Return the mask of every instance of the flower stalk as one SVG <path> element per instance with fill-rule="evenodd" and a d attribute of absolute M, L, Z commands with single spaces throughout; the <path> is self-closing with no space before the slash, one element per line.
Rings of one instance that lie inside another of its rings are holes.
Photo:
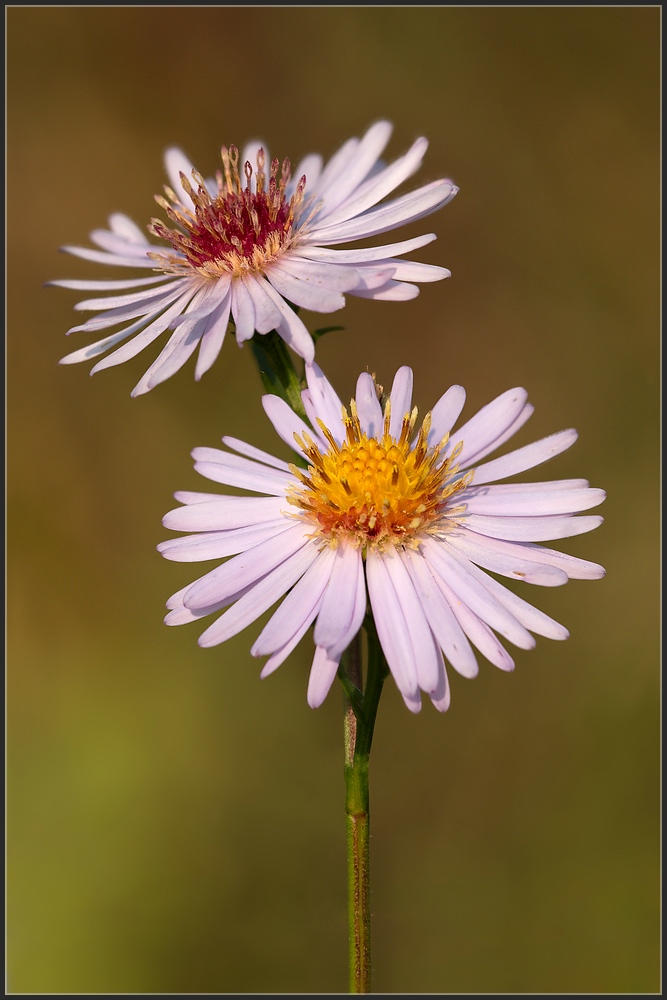
<path fill-rule="evenodd" d="M 370 849 L 369 769 L 370 753 L 376 716 L 383 683 L 389 671 L 371 615 L 367 615 L 365 622 L 368 657 L 366 685 L 363 689 L 361 654 L 361 629 L 357 634 L 342 657 L 338 674 L 345 691 L 344 739 L 345 810 L 348 883 L 349 989 L 352 994 L 369 993 L 371 979 Z M 308 420 L 301 397 L 303 384 L 296 371 L 290 353 L 276 331 L 264 335 L 255 334 L 250 343 L 264 388 L 279 396 L 303 419 Z"/>
<path fill-rule="evenodd" d="M 384 680 L 388 670 L 372 620 L 367 618 L 368 664 L 366 685 L 362 697 L 360 633 L 356 636 L 342 660 L 340 674 L 346 693 L 344 723 L 344 760 L 348 890 L 349 988 L 350 994 L 370 993 L 371 987 L 370 839 L 369 774 L 370 753 L 377 710 Z"/>
<path fill-rule="evenodd" d="M 262 382 L 266 391 L 277 395 L 285 401 L 295 413 L 307 422 L 307 418 L 301 396 L 305 384 L 296 372 L 291 356 L 284 342 L 275 330 L 263 335 L 256 333 L 249 342 L 257 365 Z"/>

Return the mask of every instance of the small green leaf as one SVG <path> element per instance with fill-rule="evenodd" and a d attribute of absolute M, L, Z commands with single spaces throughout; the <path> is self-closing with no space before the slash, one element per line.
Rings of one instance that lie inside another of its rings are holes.
<path fill-rule="evenodd" d="M 345 330 L 345 328 L 341 326 L 330 326 L 313 331 L 312 334 L 313 339 L 316 343 L 321 336 L 331 332 L 336 332 Z"/>

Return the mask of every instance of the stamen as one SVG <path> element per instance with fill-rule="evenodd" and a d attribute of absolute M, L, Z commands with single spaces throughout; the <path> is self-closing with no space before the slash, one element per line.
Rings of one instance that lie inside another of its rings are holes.
<path fill-rule="evenodd" d="M 305 175 L 301 178 L 288 202 L 285 194 L 291 175 L 290 161 L 274 159 L 271 163 L 267 190 L 266 157 L 263 147 L 257 151 L 255 166 L 248 160 L 243 165 L 241 173 L 238 147 L 231 145 L 221 149 L 222 170 L 216 171 L 216 193 L 210 192 L 202 175 L 193 169 L 189 178 L 180 172 L 181 187 L 194 206 L 191 212 L 183 203 L 183 195 L 179 196 L 165 186 L 165 197 L 156 196 L 156 200 L 176 229 L 171 229 L 159 220 L 152 220 L 148 231 L 171 244 L 171 250 L 156 250 L 149 253 L 164 273 L 191 274 L 193 270 L 205 279 L 216 279 L 225 274 L 240 276 L 247 273 L 263 274 L 267 266 L 292 245 L 296 238 L 295 226 L 300 223 L 299 233 L 306 225 L 301 221 L 304 208 Z"/>
<path fill-rule="evenodd" d="M 341 416 L 346 437 L 340 446 L 321 419 L 318 424 L 330 448 L 324 453 L 305 431 L 294 438 L 309 462 L 308 472 L 299 471 L 299 484 L 290 491 L 289 502 L 299 508 L 303 517 L 313 523 L 316 534 L 334 546 L 344 537 L 361 547 L 416 546 L 423 535 L 449 530 L 465 510 L 465 505 L 452 505 L 452 499 L 472 480 L 472 470 L 460 477 L 453 458 L 460 453 L 463 444 L 457 445 L 453 455 L 443 459 L 442 450 L 448 438 L 429 449 L 427 442 L 432 418 L 428 413 L 411 445 L 417 414 L 416 408 L 404 416 L 398 440 L 389 435 L 391 412 L 389 402 L 385 406 L 384 432 L 380 439 L 367 436 L 362 430 L 355 399 L 348 408 L 342 407 Z"/>

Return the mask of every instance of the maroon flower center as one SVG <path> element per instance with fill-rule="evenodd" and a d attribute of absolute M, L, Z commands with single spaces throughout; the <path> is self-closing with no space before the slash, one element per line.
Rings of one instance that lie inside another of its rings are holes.
<path fill-rule="evenodd" d="M 175 253 L 157 251 L 149 255 L 167 272 L 191 273 L 194 268 L 201 276 L 215 278 L 225 274 L 261 273 L 267 264 L 276 259 L 292 243 L 294 222 L 301 210 L 306 181 L 305 175 L 301 178 L 292 197 L 287 201 L 286 190 L 291 177 L 289 160 L 273 160 L 267 182 L 264 150 L 260 149 L 257 155 L 254 190 L 252 185 L 253 167 L 248 160 L 243 166 L 244 183 L 239 174 L 238 148 L 222 149 L 223 171 L 217 171 L 217 193 L 213 197 L 200 174 L 193 170 L 192 175 L 196 188 L 184 174 L 180 174 L 181 185 L 193 204 L 193 209 L 187 208 L 174 192 L 165 186 L 166 197 L 156 196 L 158 202 L 178 228 L 170 228 L 157 219 L 153 219 L 149 231 L 170 243 Z"/>

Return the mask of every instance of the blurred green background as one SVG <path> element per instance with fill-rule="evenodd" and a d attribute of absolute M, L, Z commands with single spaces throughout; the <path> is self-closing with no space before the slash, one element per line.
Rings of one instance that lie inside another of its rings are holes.
<path fill-rule="evenodd" d="M 275 451 L 278 442 L 263 414 L 252 356 L 229 339 L 215 368 L 196 385 L 192 365 L 142 399 L 128 394 L 160 348 L 89 379 L 87 365 L 58 367 L 58 359 L 81 343 L 65 340 L 79 293 L 42 287 L 52 277 L 120 277 L 56 252 L 62 244 L 88 245 L 88 234 L 118 210 L 146 225 L 164 181 L 162 153 L 179 144 L 206 175 L 217 169 L 220 145 L 261 137 L 279 158 L 332 152 L 381 116 L 396 123 L 387 157 L 396 158 L 421 134 L 431 139 L 424 167 L 409 186 L 450 175 L 461 188 L 456 200 L 436 215 L 401 232 L 400 239 L 433 230 L 439 239 L 413 257 L 450 267 L 453 277 L 398 305 L 354 299 L 334 318 L 306 317 L 310 327 L 339 321 L 346 329 L 321 340 L 317 357 L 344 398 L 367 367 L 386 383 L 400 364 L 411 364 L 421 414 L 455 381 L 469 391 L 465 416 L 513 384 L 527 387 L 537 410 L 517 445 L 571 425 L 581 432 L 576 447 L 550 464 L 545 478 L 584 477 L 608 491 L 603 528 L 560 546 L 607 566 L 606 580 L 522 592 L 572 631 L 566 644 L 541 639 L 508 676 L 484 662 L 474 682 L 452 675 L 453 707 L 442 717 L 429 704 L 414 718 L 387 683 L 376 732 L 371 775 L 374 990 L 391 993 L 650 993 L 659 990 L 659 157 L 660 7 L 301 8 L 300 7 L 12 7 L 7 11 L 8 267 L 8 982 L 11 993 L 103 992 L 156 993 L 344 992 L 347 987 L 341 697 L 336 688 L 316 713 L 305 705 L 310 639 L 266 682 L 248 651 L 259 625 L 214 651 L 197 649 L 197 627 L 164 628 L 165 598 L 198 575 L 198 567 L 165 562 L 155 552 L 174 490 L 210 488 L 193 470 L 189 450 L 230 433 Z"/>

